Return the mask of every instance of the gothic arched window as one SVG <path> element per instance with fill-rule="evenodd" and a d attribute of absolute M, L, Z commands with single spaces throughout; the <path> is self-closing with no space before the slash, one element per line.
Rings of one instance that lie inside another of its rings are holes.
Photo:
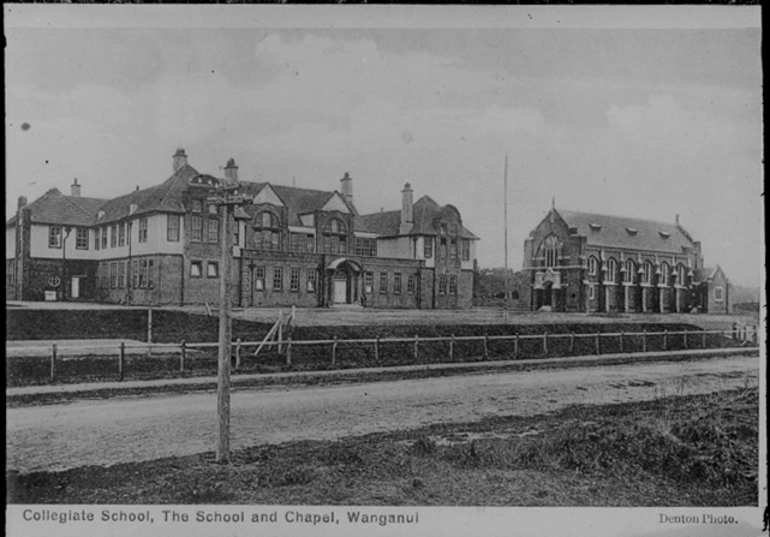
<path fill-rule="evenodd" d="M 651 262 L 647 261 L 644 265 L 644 269 L 642 277 L 642 283 L 646 284 L 650 284 L 652 282 L 653 266 Z"/>
<path fill-rule="evenodd" d="M 669 265 L 664 261 L 661 265 L 660 284 L 665 286 L 669 286 L 669 279 L 670 269 Z"/>
<path fill-rule="evenodd" d="M 626 260 L 626 282 L 634 282 L 635 280 L 636 267 L 636 263 L 631 259 Z"/>
<path fill-rule="evenodd" d="M 618 269 L 618 265 L 616 259 L 611 257 L 607 262 L 607 272 L 605 280 L 608 282 L 616 282 L 616 274 Z"/>
<path fill-rule="evenodd" d="M 591 275 L 596 275 L 598 272 L 598 261 L 596 257 L 595 256 L 591 256 L 588 261 L 588 273 Z"/>
<path fill-rule="evenodd" d="M 558 238 L 554 235 L 549 235 L 543 242 L 545 265 L 547 267 L 553 267 L 558 265 L 558 257 L 560 246 Z"/>

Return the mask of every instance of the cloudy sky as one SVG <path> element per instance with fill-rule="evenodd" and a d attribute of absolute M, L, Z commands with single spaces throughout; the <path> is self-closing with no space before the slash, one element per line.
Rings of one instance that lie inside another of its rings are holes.
<path fill-rule="evenodd" d="M 55 186 L 65 193 L 76 176 L 86 196 L 110 197 L 159 183 L 171 174 L 171 156 L 178 146 L 186 149 L 191 164 L 201 172 L 218 174 L 228 158 L 235 158 L 242 178 L 332 190 L 346 171 L 354 178 L 354 197 L 361 213 L 399 208 L 402 185 L 410 181 L 416 193 L 458 206 L 467 227 L 481 237 L 478 258 L 482 267 L 503 266 L 503 175 L 505 155 L 509 158 L 509 266 L 521 267 L 523 241 L 556 199 L 557 208 L 674 221 L 675 215 L 703 245 L 707 265 L 720 263 L 734 283 L 759 286 L 763 260 L 762 163 L 762 114 L 759 11 L 755 8 L 601 8 L 476 8 L 441 11 L 425 8 L 384 8 L 377 11 L 275 10 L 205 6 L 153 10 L 92 6 L 60 13 L 61 6 L 6 6 L 6 217 L 20 194 L 33 199 Z"/>

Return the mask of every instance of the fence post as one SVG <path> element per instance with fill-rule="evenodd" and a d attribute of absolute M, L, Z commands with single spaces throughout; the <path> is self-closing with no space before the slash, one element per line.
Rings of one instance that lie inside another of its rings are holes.
<path fill-rule="evenodd" d="M 414 357 L 416 363 L 418 360 L 418 351 L 419 341 L 419 337 L 416 333 L 415 335 L 414 342 Z"/>
<path fill-rule="evenodd" d="M 546 330 L 543 335 L 543 352 L 546 357 L 548 354 L 548 335 Z"/>
<path fill-rule="evenodd" d="M 725 340 L 724 342 L 725 336 L 723 328 L 721 331 L 720 329 L 720 348 L 724 347 L 724 346 Z"/>
<path fill-rule="evenodd" d="M 335 366 L 336 364 L 337 347 L 338 343 L 338 338 L 335 334 L 332 347 L 332 366 Z"/>
<path fill-rule="evenodd" d="M 688 332 L 685 328 L 684 333 L 684 348 L 687 349 L 688 349 Z"/>
<path fill-rule="evenodd" d="M 51 358 L 50 371 L 50 381 L 53 383 L 56 379 L 56 373 L 57 373 L 56 369 L 57 363 L 56 365 L 57 357 L 57 344 L 54 343 L 52 346 Z"/>
<path fill-rule="evenodd" d="M 277 348 L 278 354 L 281 354 L 283 349 L 282 342 L 283 326 L 283 317 L 282 312 L 283 311 L 279 310 L 278 322 L 277 337 L 278 343 Z"/>
<path fill-rule="evenodd" d="M 519 335 L 518 332 L 515 336 L 514 343 L 514 358 L 518 358 L 519 356 Z"/>
<path fill-rule="evenodd" d="M 236 371 L 240 369 L 241 363 L 241 352 L 242 340 L 241 338 L 237 338 L 236 342 L 235 353 L 236 360 L 235 367 Z"/>
<path fill-rule="evenodd" d="M 668 333 L 667 329 L 664 329 L 663 340 L 663 351 L 667 351 L 668 349 Z"/>
<path fill-rule="evenodd" d="M 180 371 L 183 372 L 185 371 L 186 351 L 186 340 L 183 339 L 181 343 L 180 364 Z"/>
<path fill-rule="evenodd" d="M 572 355 L 574 354 L 574 348 L 575 336 L 574 332 L 571 332 L 570 335 L 569 354 Z"/>
<path fill-rule="evenodd" d="M 152 357 L 152 349 L 151 345 L 152 341 L 153 326 L 152 315 L 152 308 L 148 308 L 147 336 L 148 348 L 147 355 Z"/>
<path fill-rule="evenodd" d="M 379 361 L 379 354 L 380 348 L 379 350 L 380 344 L 380 337 L 378 334 L 375 338 L 375 348 L 374 346 L 375 352 L 375 361 Z"/>
<path fill-rule="evenodd" d="M 488 337 L 489 336 L 485 332 L 484 337 L 483 343 L 484 353 L 484 359 L 487 360 L 489 359 Z"/>
<path fill-rule="evenodd" d="M 755 325 L 753 326 L 752 337 L 752 346 L 758 346 L 758 335 L 757 326 Z"/>
<path fill-rule="evenodd" d="M 702 334 L 702 346 L 705 350 L 707 344 L 706 335 L 706 331 L 704 330 Z"/>
<path fill-rule="evenodd" d="M 449 344 L 449 359 L 450 361 L 454 361 L 454 353 L 455 337 L 452 333 L 451 338 Z"/>
<path fill-rule="evenodd" d="M 292 337 L 288 335 L 287 339 L 286 356 L 286 363 L 287 367 L 291 367 L 291 355 L 292 341 Z"/>
<path fill-rule="evenodd" d="M 121 382 L 124 378 L 124 371 L 125 349 L 125 342 L 121 342 L 120 345 L 118 368 L 119 379 Z"/>
<path fill-rule="evenodd" d="M 644 329 L 642 335 L 642 352 L 646 352 L 647 350 L 647 342 L 646 329 Z"/>
<path fill-rule="evenodd" d="M 620 353 L 623 353 L 624 351 L 624 333 L 622 330 L 620 333 Z"/>
<path fill-rule="evenodd" d="M 600 332 L 597 332 L 595 339 L 596 354 L 599 355 L 601 350 L 600 345 Z"/>

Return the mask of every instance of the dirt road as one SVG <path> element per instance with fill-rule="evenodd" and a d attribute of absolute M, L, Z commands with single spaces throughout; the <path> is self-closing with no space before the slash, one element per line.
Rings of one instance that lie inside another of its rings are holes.
<path fill-rule="evenodd" d="M 473 421 L 492 415 L 536 415 L 576 404 L 602 404 L 650 399 L 664 395 L 704 393 L 756 384 L 759 364 L 757 357 L 732 357 L 673 363 L 663 362 L 617 366 L 467 375 L 453 377 L 316 387 L 284 387 L 234 392 L 232 398 L 232 448 L 305 439 L 330 439 L 381 431 L 412 428 L 432 423 Z M 86 465 L 104 465 L 213 451 L 217 438 L 216 394 L 210 392 L 181 395 L 85 401 L 62 405 L 7 409 L 7 468 L 20 471 L 57 470 Z"/>

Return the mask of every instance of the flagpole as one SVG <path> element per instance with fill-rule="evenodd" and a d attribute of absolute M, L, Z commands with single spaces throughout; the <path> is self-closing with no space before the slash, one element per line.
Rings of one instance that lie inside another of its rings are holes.
<path fill-rule="evenodd" d="M 509 279 L 508 268 L 508 193 L 507 195 L 508 187 L 507 173 L 508 167 L 508 157 L 506 153 L 505 159 L 504 178 L 504 255 L 505 259 L 504 264 L 505 271 L 504 276 L 505 287 L 504 292 L 503 319 L 506 324 L 508 321 L 508 308 L 509 286 L 508 277 Z"/>

